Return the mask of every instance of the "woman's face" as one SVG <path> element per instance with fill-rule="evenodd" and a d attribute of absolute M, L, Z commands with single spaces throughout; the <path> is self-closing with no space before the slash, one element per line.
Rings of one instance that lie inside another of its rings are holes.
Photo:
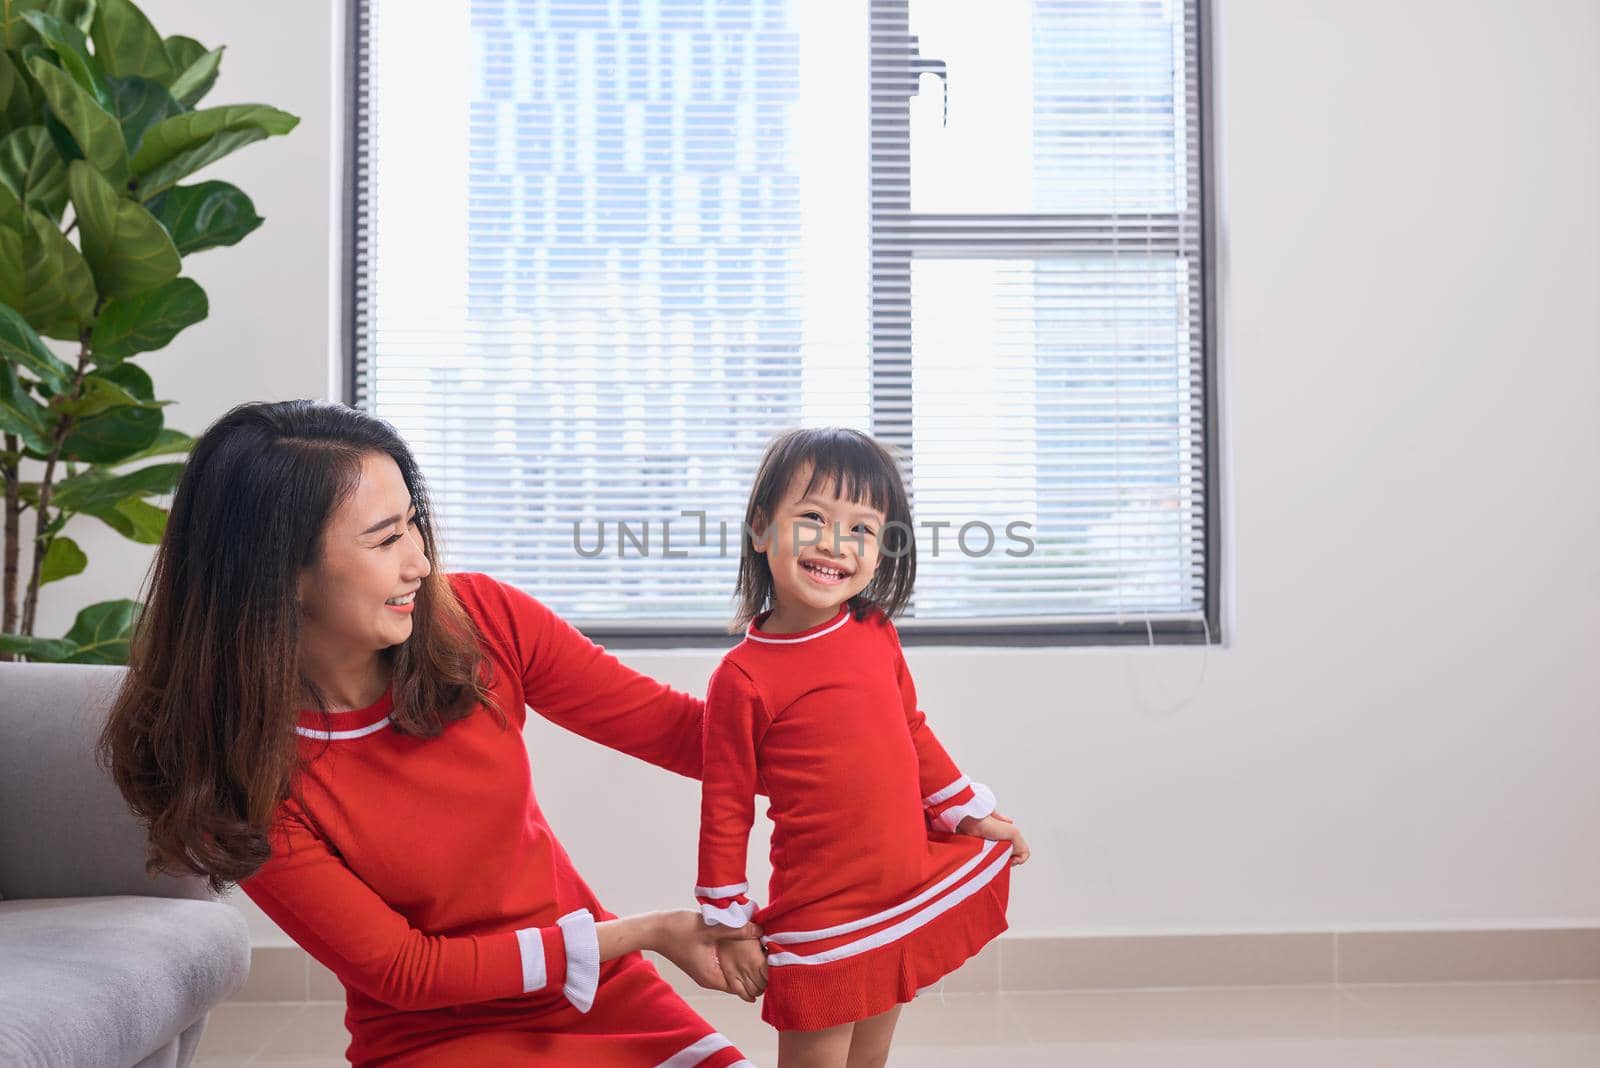
<path fill-rule="evenodd" d="M 776 602 L 793 612 L 833 613 L 838 607 L 864 590 L 873 577 L 879 558 L 879 539 L 884 523 L 883 514 L 867 503 L 848 500 L 838 495 L 838 484 L 826 481 L 805 492 L 812 473 L 809 463 L 796 472 L 776 510 L 771 526 L 763 531 L 756 548 L 764 550 L 773 578 Z"/>
<path fill-rule="evenodd" d="M 299 587 L 303 642 L 322 650 L 356 654 L 373 652 L 407 641 L 412 631 L 413 594 L 431 570 L 415 520 L 416 512 L 398 465 L 387 454 L 373 453 L 364 457 L 359 484 L 331 515 L 324 529 L 319 562 L 301 571 Z M 385 602 L 401 598 L 408 602 L 398 607 Z"/>

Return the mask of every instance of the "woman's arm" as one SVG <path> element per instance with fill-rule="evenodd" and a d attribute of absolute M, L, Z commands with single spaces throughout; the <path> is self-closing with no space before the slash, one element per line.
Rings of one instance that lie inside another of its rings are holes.
<path fill-rule="evenodd" d="M 289 801 L 272 829 L 272 856 L 259 871 L 239 884 L 244 893 L 313 957 L 333 971 L 342 983 L 397 1009 L 420 1010 L 560 990 L 579 1011 L 588 1011 L 596 990 L 600 960 L 597 925 L 588 910 L 575 910 L 551 925 L 472 936 L 441 936 L 419 931 L 346 866 Z"/>
<path fill-rule="evenodd" d="M 588 739 L 696 780 L 701 776 L 701 726 L 705 703 L 628 668 L 537 599 L 507 583 L 490 580 L 504 607 L 510 618 L 510 636 L 527 704 L 545 718 Z"/>
<path fill-rule="evenodd" d="M 682 909 L 638 914 L 596 924 L 601 960 L 605 961 L 640 950 L 648 949 L 661 954 L 703 988 L 729 992 L 728 982 L 720 967 L 719 947 L 730 941 L 759 939 L 761 929 L 752 923 L 738 929 L 706 925 L 697 909 Z"/>

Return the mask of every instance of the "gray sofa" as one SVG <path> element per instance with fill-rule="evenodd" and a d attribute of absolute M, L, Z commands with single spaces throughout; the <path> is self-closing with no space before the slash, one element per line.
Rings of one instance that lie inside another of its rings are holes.
<path fill-rule="evenodd" d="M 10 1068 L 128 1067 L 180 1068 L 192 1061 L 209 1011 L 244 985 L 251 956 L 247 926 L 238 909 L 216 900 L 200 878 L 149 877 L 144 873 L 144 834 L 108 777 L 95 763 L 93 746 L 122 667 L 0 663 L 0 1064 Z"/>

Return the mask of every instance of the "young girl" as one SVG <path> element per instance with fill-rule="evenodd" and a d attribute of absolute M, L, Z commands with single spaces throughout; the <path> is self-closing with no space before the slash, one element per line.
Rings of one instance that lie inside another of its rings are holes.
<path fill-rule="evenodd" d="M 909 503 L 897 466 L 888 451 L 865 434 L 845 429 L 801 429 L 778 436 L 764 455 L 747 507 L 738 585 L 745 640 L 726 655 L 709 683 L 703 745 L 704 770 L 697 895 L 706 923 L 742 927 L 752 916 L 765 932 L 764 942 L 725 943 L 719 958 L 732 990 L 748 1000 L 765 993 L 762 1017 L 780 1031 L 780 1068 L 883 1064 L 901 1004 L 954 969 L 1005 929 L 1010 867 L 1027 860 L 1028 848 L 1013 824 L 996 813 L 991 791 L 962 775 L 925 723 L 893 624 L 913 590 L 915 559 Z M 770 797 L 772 874 L 767 907 L 749 898 L 745 863 L 758 783 Z"/>

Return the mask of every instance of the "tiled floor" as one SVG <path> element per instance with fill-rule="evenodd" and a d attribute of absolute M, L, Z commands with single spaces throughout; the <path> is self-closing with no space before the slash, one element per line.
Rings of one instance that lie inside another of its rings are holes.
<path fill-rule="evenodd" d="M 905 1010 L 890 1063 L 898 1068 L 986 1065 L 994 1068 L 1583 1068 L 1600 1067 L 1600 983 L 1393 985 L 931 995 L 919 999 Z M 229 1003 L 212 1013 L 195 1066 L 341 1065 L 345 1038 L 342 1004 Z M 692 1004 L 760 1066 L 775 1064 L 775 1036 L 758 1018 L 757 1009 L 733 998 L 695 997 Z"/>

